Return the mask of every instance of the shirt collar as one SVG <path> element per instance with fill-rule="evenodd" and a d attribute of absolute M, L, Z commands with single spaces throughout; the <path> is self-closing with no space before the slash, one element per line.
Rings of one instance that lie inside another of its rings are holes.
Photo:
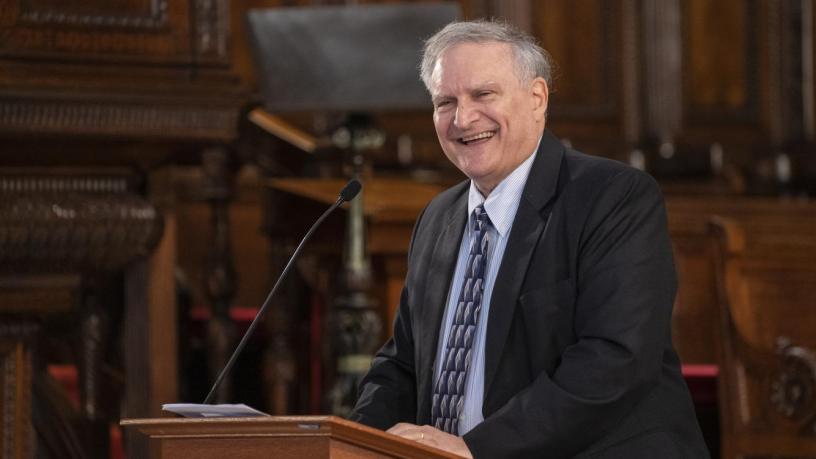
<path fill-rule="evenodd" d="M 486 199 L 476 187 L 471 179 L 468 197 L 468 216 L 472 215 L 475 208 L 482 203 L 492 224 L 497 230 L 501 237 L 505 237 L 512 225 L 524 187 L 538 149 L 538 143 L 536 148 L 528 158 L 520 164 L 494 188 Z"/>

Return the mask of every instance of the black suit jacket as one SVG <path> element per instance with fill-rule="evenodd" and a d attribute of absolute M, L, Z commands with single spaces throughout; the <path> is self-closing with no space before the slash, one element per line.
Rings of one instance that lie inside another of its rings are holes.
<path fill-rule="evenodd" d="M 684 458 L 708 456 L 671 341 L 670 322 L 676 282 L 663 199 L 653 178 L 620 163 L 568 150 L 546 130 L 524 189 L 493 290 L 487 325 L 483 411 L 485 420 L 463 437 L 475 458 L 517 457 Z M 360 387 L 359 400 L 350 419 L 385 430 L 398 422 L 430 424 L 432 378 L 440 325 L 466 219 L 468 186 L 466 181 L 440 194 L 426 207 L 416 224 L 409 252 L 408 272 L 391 338 L 378 353 Z"/>

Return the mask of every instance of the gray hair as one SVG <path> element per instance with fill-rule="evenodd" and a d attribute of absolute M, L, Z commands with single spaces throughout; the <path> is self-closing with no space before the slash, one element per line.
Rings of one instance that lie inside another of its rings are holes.
<path fill-rule="evenodd" d="M 425 42 L 420 70 L 420 77 L 430 93 L 431 77 L 438 58 L 449 48 L 463 42 L 478 43 L 496 42 L 509 44 L 513 50 L 516 63 L 516 69 L 517 75 L 521 81 L 529 81 L 537 77 L 542 77 L 551 87 L 552 71 L 553 66 L 550 55 L 537 44 L 535 39 L 528 34 L 519 30 L 507 23 L 490 20 L 478 20 L 463 22 L 454 22 L 449 24 L 435 34 Z"/>

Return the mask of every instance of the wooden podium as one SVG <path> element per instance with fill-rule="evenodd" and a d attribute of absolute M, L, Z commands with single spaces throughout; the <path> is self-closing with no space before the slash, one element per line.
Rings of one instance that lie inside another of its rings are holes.
<path fill-rule="evenodd" d="M 236 458 L 244 459 L 263 458 L 295 459 L 330 458 L 458 458 L 458 456 L 386 433 L 357 423 L 332 416 L 295 416 L 289 417 L 201 418 L 163 418 L 122 420 L 121 425 L 127 428 L 135 429 L 149 437 L 151 459 L 213 459 Z"/>

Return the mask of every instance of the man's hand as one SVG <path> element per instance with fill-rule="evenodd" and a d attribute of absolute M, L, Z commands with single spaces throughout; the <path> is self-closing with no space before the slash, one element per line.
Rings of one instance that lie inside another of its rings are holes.
<path fill-rule="evenodd" d="M 462 438 L 444 432 L 428 425 L 420 426 L 408 423 L 397 423 L 386 432 L 411 440 L 453 453 L 463 457 L 472 459 L 472 455 L 466 444 Z"/>

